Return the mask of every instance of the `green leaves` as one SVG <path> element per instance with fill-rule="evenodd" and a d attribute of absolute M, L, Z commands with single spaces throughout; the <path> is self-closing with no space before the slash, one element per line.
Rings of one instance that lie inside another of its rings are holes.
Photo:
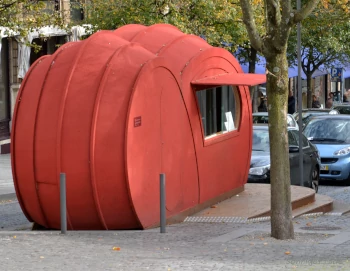
<path fill-rule="evenodd" d="M 164 23 L 171 24 L 179 28 L 182 32 L 198 35 L 204 37 L 210 45 L 224 47 L 232 51 L 242 42 L 247 39 L 246 31 L 240 19 L 240 9 L 238 5 L 226 0 L 146 0 L 142 1 L 138 0 L 92 0 L 83 5 L 86 11 L 86 18 L 85 22 L 93 25 L 97 25 L 99 29 L 115 29 L 125 24 L 139 24 L 150 25 L 158 23 Z"/>
<path fill-rule="evenodd" d="M 349 0 L 341 0 L 333 1 L 323 0 L 312 14 L 303 21 L 301 29 L 302 30 L 301 37 L 302 50 L 310 52 L 303 61 L 302 65 L 305 73 L 317 66 L 331 67 L 336 59 L 340 63 L 344 63 L 349 61 L 350 53 L 350 11 L 349 13 L 350 4 Z M 296 30 L 292 32 L 290 37 L 288 55 L 291 63 L 296 64 Z"/>
<path fill-rule="evenodd" d="M 55 11 L 54 6 L 54 1 L 43 1 L 21 0 L 0 0 L 0 25 L 3 27 L 7 27 L 15 31 L 24 37 L 28 31 L 45 26 L 51 25 L 62 26 L 63 24 L 63 20 L 59 11 Z"/>

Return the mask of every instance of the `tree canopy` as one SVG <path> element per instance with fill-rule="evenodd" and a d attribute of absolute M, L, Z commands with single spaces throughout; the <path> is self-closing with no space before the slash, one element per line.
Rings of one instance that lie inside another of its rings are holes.
<path fill-rule="evenodd" d="M 52 25 L 59 26 L 63 26 L 63 20 L 60 12 L 55 10 L 55 1 L 22 0 L 0 0 L 0 26 L 10 29 L 14 31 L 24 37 L 28 31 L 44 26 Z"/>
<path fill-rule="evenodd" d="M 311 15 L 303 21 L 301 31 L 301 50 L 302 57 L 301 66 L 307 77 L 307 106 L 311 107 L 312 100 L 311 77 L 317 69 L 328 69 L 332 67 L 340 67 L 349 65 L 350 61 L 350 0 L 343 0 L 332 2 L 323 0 Z M 290 64 L 297 65 L 296 30 L 291 32 L 289 43 L 288 54 Z"/>
<path fill-rule="evenodd" d="M 230 51 L 235 51 L 239 44 L 243 44 L 247 39 L 246 29 L 242 23 L 240 6 L 236 2 L 224 0 L 181 0 L 163 1 L 143 0 L 145 1 L 133 0 L 124 1 L 118 0 L 92 0 L 83 4 L 86 14 L 84 23 L 92 24 L 98 29 L 115 29 L 125 24 L 140 24 L 149 25 L 159 23 L 167 23 L 175 26 L 185 33 L 190 33 L 203 37 L 210 45 L 224 47 Z"/>

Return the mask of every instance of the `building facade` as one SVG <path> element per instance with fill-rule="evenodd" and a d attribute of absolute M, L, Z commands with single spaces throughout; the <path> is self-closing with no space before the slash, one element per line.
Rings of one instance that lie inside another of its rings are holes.
<path fill-rule="evenodd" d="M 47 54 L 52 54 L 63 44 L 69 41 L 74 41 L 79 40 L 82 36 L 86 34 L 85 27 L 75 26 L 67 31 L 56 27 L 44 27 L 34 32 L 30 32 L 27 37 L 21 37 L 15 33 L 8 35 L 10 29 L 0 26 L 0 40 L 1 38 L 0 48 L 1 52 L 0 57 L 0 154 L 5 154 L 10 152 L 10 145 L 11 123 L 17 94 L 27 70 L 29 69 L 30 65 L 36 61 L 40 57 Z M 45 3 L 43 11 L 48 13 L 59 10 L 65 11 L 61 13 L 65 24 L 72 22 L 78 22 L 84 19 L 84 14 L 82 10 L 75 5 L 76 0 L 54 0 L 52 1 L 41 1 Z M 37 52 L 33 47 L 28 47 L 22 42 L 23 38 L 34 44 L 41 46 L 41 50 Z"/>

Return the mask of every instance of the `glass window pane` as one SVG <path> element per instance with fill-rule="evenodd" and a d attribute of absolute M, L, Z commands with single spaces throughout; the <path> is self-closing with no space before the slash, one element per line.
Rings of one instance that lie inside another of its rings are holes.
<path fill-rule="evenodd" d="M 239 102 L 239 95 L 236 87 L 228 86 L 221 86 L 208 89 L 201 90 L 196 92 L 197 101 L 200 111 L 204 133 L 205 138 L 210 138 L 216 135 L 226 133 L 231 131 L 236 130 L 239 122 L 240 113 Z"/>
<path fill-rule="evenodd" d="M 295 130 L 293 130 L 289 132 L 292 132 L 295 139 L 297 145 L 299 146 L 299 131 Z M 309 147 L 309 144 L 307 138 L 306 139 L 305 135 L 302 134 L 302 138 L 303 148 Z"/>
<path fill-rule="evenodd" d="M 309 143 L 307 139 L 304 135 L 302 135 L 303 147 L 304 148 L 309 147 Z"/>
<path fill-rule="evenodd" d="M 289 145 L 293 145 L 298 146 L 298 141 L 296 137 L 294 136 L 293 131 L 288 131 L 288 141 Z"/>

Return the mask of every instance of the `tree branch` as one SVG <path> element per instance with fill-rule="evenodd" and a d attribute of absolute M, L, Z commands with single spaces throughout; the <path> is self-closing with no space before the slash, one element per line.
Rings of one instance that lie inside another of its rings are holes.
<path fill-rule="evenodd" d="M 10 3 L 4 4 L 0 4 L 0 11 L 2 11 L 14 5 L 19 1 L 16 0 Z"/>
<path fill-rule="evenodd" d="M 298 11 L 294 10 L 294 18 L 293 22 L 296 24 L 300 22 L 308 16 L 317 6 L 320 0 L 310 0 Z"/>
<path fill-rule="evenodd" d="M 253 48 L 255 48 L 257 51 L 262 52 L 262 46 L 263 44 L 259 33 L 257 29 L 253 14 L 253 11 L 249 0 L 240 0 L 243 16 L 243 21 L 246 26 L 249 37 Z"/>

